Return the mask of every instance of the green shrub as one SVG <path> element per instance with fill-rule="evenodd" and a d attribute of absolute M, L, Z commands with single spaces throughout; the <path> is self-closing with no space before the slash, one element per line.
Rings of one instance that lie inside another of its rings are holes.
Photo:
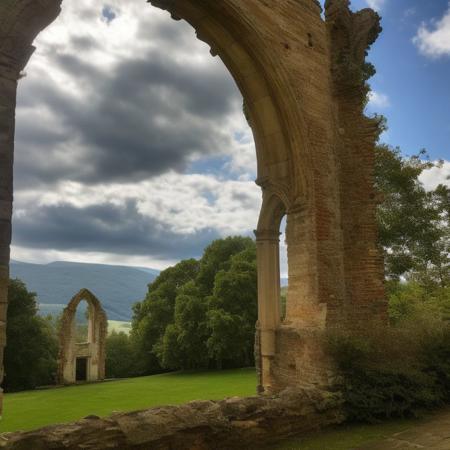
<path fill-rule="evenodd" d="M 341 389 L 344 395 L 348 419 L 354 421 L 373 422 L 388 418 L 396 417 L 417 416 L 424 410 L 433 408 L 450 401 L 450 326 L 438 320 L 431 324 L 429 318 L 424 321 L 417 320 L 405 324 L 398 328 L 389 328 L 373 325 L 362 331 L 352 333 L 341 331 L 333 332 L 328 338 L 328 348 L 335 360 L 341 373 Z"/>

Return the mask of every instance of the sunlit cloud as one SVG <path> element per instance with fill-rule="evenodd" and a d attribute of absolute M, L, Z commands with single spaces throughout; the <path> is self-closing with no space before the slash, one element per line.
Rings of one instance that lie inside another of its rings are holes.
<path fill-rule="evenodd" d="M 433 21 L 430 23 L 422 23 L 416 35 L 413 40 L 414 44 L 418 47 L 420 53 L 428 57 L 437 58 L 450 55 L 450 3 L 448 9 L 441 19 Z"/>
<path fill-rule="evenodd" d="M 369 94 L 369 106 L 373 108 L 380 108 L 382 109 L 387 108 L 391 106 L 391 103 L 389 97 L 385 94 L 375 91 L 371 91 Z"/>

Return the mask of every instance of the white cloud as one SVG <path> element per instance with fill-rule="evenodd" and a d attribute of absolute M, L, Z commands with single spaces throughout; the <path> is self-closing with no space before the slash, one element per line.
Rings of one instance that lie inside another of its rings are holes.
<path fill-rule="evenodd" d="M 135 202 L 138 213 L 143 225 L 155 223 L 157 228 L 164 234 L 170 233 L 181 241 L 196 236 L 213 232 L 219 236 L 240 235 L 249 235 L 256 227 L 261 201 L 261 193 L 259 188 L 253 181 L 241 180 L 224 180 L 214 175 L 202 174 L 182 174 L 171 172 L 148 180 L 136 183 L 92 185 L 86 185 L 76 182 L 63 182 L 52 191 L 43 191 L 30 189 L 17 191 L 14 215 L 16 225 L 33 221 L 38 212 L 50 207 L 65 209 L 69 206 L 77 209 L 81 215 L 89 214 L 90 209 L 102 206 L 107 208 L 116 207 L 120 210 L 125 210 L 130 202 Z M 24 246 L 15 241 L 11 251 L 13 259 L 35 262 L 48 262 L 56 260 L 85 261 L 117 264 L 142 265 L 155 268 L 164 268 L 174 263 L 172 255 L 162 258 L 152 254 L 152 248 L 148 248 L 148 255 L 117 254 L 101 251 L 65 250 L 56 248 L 36 249 Z M 57 224 L 52 224 L 58 232 L 65 233 Z M 198 247 L 198 255 L 203 251 Z M 66 239 L 70 240 L 70 232 Z M 133 238 L 129 238 L 131 246 Z M 88 230 L 85 238 L 89 237 Z"/>
<path fill-rule="evenodd" d="M 446 185 L 450 187 L 450 161 L 444 161 L 442 167 L 436 167 L 425 171 L 420 175 L 420 180 L 424 185 L 427 190 L 432 190 L 436 188 L 440 184 Z"/>
<path fill-rule="evenodd" d="M 387 108 L 391 105 L 389 97 L 385 94 L 375 91 L 371 91 L 369 94 L 369 105 L 373 108 Z"/>
<path fill-rule="evenodd" d="M 369 7 L 377 11 L 380 11 L 386 2 L 386 0 L 366 0 Z"/>
<path fill-rule="evenodd" d="M 413 41 L 423 55 L 433 58 L 436 58 L 450 55 L 450 3 L 448 9 L 442 18 L 429 24 L 423 23 L 419 28 L 417 34 L 414 38 Z"/>

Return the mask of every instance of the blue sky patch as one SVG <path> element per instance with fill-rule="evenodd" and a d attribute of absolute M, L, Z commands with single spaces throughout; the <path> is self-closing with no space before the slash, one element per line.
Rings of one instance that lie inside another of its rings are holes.
<path fill-rule="evenodd" d="M 105 20 L 107 23 L 111 23 L 117 16 L 116 12 L 109 6 L 107 5 L 105 5 L 102 10 L 102 16 Z"/>

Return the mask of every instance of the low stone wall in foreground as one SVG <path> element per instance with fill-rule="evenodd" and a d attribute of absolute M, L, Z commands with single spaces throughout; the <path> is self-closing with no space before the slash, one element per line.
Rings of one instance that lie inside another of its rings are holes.
<path fill-rule="evenodd" d="M 288 389 L 273 397 L 265 396 L 242 398 L 232 398 L 220 401 L 196 401 L 180 406 L 166 406 L 128 413 L 118 413 L 103 419 L 93 416 L 87 417 L 75 423 L 52 426 L 29 432 L 7 433 L 0 436 L 0 447 L 15 450 L 79 450 L 83 449 L 90 450 L 116 449 L 125 450 L 169 450 L 244 449 L 261 448 L 289 436 L 297 435 L 342 422 L 345 418 L 342 412 L 342 401 L 340 394 L 311 389 Z"/>

